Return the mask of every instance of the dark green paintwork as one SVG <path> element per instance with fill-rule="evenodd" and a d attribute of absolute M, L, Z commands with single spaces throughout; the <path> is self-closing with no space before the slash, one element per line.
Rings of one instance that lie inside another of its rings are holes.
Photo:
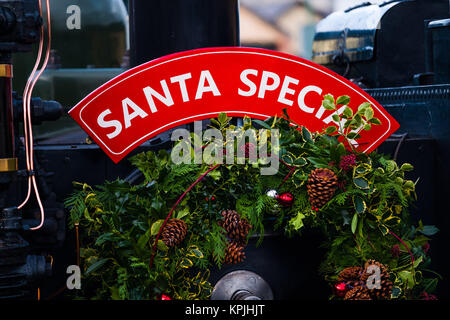
<path fill-rule="evenodd" d="M 61 67 L 57 69 L 47 69 L 37 83 L 32 96 L 48 100 L 55 100 L 61 103 L 66 112 L 84 97 L 102 84 L 124 71 L 120 67 L 122 60 L 127 48 L 128 20 L 127 10 L 122 0 L 51 0 L 52 48 L 60 58 Z M 33 67 L 37 50 L 37 44 L 32 52 L 17 54 L 13 56 L 14 70 L 13 90 L 22 94 L 27 78 Z M 45 122 L 39 126 L 35 126 L 34 131 L 37 138 L 50 135 L 54 136 L 70 130 L 80 130 L 78 126 L 65 114 L 61 119 L 55 122 Z M 80 9 L 80 29 L 69 30 L 67 26 L 67 19 L 72 15 L 66 11 L 70 5 L 77 5 Z M 43 17 L 47 13 L 44 9 Z"/>
<path fill-rule="evenodd" d="M 52 49 L 56 50 L 57 54 L 61 59 L 61 68 L 110 68 L 119 67 L 127 47 L 127 40 L 128 16 L 126 8 L 122 0 L 59 0 L 50 2 L 52 17 Z M 33 66 L 36 55 L 37 44 L 33 53 L 14 54 L 14 91 L 22 92 L 27 77 Z M 67 8 L 71 5 L 76 5 L 80 8 L 81 22 L 81 29 L 68 30 L 66 23 L 69 16 Z"/>

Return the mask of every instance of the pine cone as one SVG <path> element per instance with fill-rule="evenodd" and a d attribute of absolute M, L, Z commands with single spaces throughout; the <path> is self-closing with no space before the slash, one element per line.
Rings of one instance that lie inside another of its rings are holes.
<path fill-rule="evenodd" d="M 369 277 L 374 274 L 374 271 L 369 271 L 368 268 L 372 265 L 378 266 L 380 269 L 380 277 L 379 281 L 374 284 L 376 287 L 380 286 L 379 290 L 378 288 L 368 289 L 370 294 L 374 299 L 383 300 L 387 300 L 391 298 L 392 288 L 393 284 L 390 280 L 390 274 L 388 268 L 384 265 L 372 259 L 370 259 L 365 263 L 365 267 L 360 279 L 364 282 L 365 286 Z"/>
<path fill-rule="evenodd" d="M 241 218 L 238 212 L 234 210 L 224 210 L 222 212 L 223 220 L 219 221 L 219 225 L 223 227 L 227 233 L 227 235 L 230 239 L 235 241 L 242 245 L 246 244 L 247 237 L 250 230 L 252 228 L 248 221 L 243 218 Z"/>
<path fill-rule="evenodd" d="M 375 299 L 380 300 L 390 300 L 391 298 L 393 283 L 389 280 L 385 279 L 381 279 L 381 288 L 379 289 L 373 288 L 375 289 L 369 290 L 370 293 Z"/>
<path fill-rule="evenodd" d="M 161 234 L 162 240 L 168 247 L 173 247 L 177 245 L 183 241 L 187 233 L 187 226 L 184 221 L 179 219 L 173 218 L 168 221 L 163 230 Z"/>
<path fill-rule="evenodd" d="M 240 245 L 236 242 L 233 241 L 229 243 L 225 253 L 224 263 L 229 264 L 235 264 L 243 262 L 245 258 L 244 247 Z"/>
<path fill-rule="evenodd" d="M 365 285 L 359 285 L 361 286 L 356 286 L 345 293 L 344 300 L 372 300 L 371 296 L 369 293 L 369 291 Z"/>
<path fill-rule="evenodd" d="M 333 171 L 329 169 L 323 168 L 312 170 L 308 178 L 307 185 L 307 190 L 309 197 L 310 202 L 313 207 L 320 208 L 330 200 L 333 196 L 337 187 L 337 177 Z"/>
<path fill-rule="evenodd" d="M 340 282 L 355 281 L 359 281 L 363 270 L 361 267 L 355 266 L 353 267 L 349 267 L 344 269 L 339 273 L 338 277 L 338 281 Z"/>
<path fill-rule="evenodd" d="M 389 275 L 389 273 L 387 267 L 379 262 L 376 261 L 372 259 L 370 259 L 365 263 L 364 267 L 364 271 L 362 272 L 361 279 L 362 281 L 366 282 L 368 278 L 372 275 L 373 275 L 374 271 L 369 271 L 368 268 L 372 265 L 378 266 L 380 270 L 380 274 L 382 278 L 383 275 Z"/>

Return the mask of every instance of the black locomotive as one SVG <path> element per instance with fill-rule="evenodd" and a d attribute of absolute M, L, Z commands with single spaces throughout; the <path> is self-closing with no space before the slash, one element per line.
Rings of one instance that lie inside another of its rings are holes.
<path fill-rule="evenodd" d="M 446 211 L 450 178 L 450 130 L 449 126 L 450 106 L 450 33 L 449 4 L 447 0 L 389 1 L 376 5 L 367 3 L 330 15 L 319 24 L 313 46 L 313 61 L 323 65 L 357 83 L 385 107 L 401 125 L 400 130 L 383 144 L 379 151 L 391 154 L 400 161 L 410 161 L 416 168 L 413 179 L 421 177 L 417 189 L 419 197 L 412 215 L 428 224 L 435 224 L 441 230 L 432 248 L 435 267 L 444 277 L 438 293 L 441 298 L 448 298 L 450 261 L 446 247 L 450 240 L 450 217 Z M 0 77 L 0 298 L 17 298 L 36 299 L 38 287 L 43 298 L 63 298 L 67 275 L 66 266 L 76 263 L 75 234 L 67 228 L 66 211 L 62 203 L 72 190 L 72 181 L 81 181 L 94 185 L 119 177 L 133 181 L 139 178 L 126 160 L 116 165 L 94 144 L 81 143 L 81 139 L 61 139 L 57 142 L 35 145 L 35 174 L 48 217 L 42 229 L 31 233 L 28 227 L 38 223 L 39 211 L 37 203 L 32 201 L 20 211 L 13 207 L 21 201 L 26 191 L 26 182 L 30 173 L 25 168 L 24 146 L 20 138 L 21 98 L 12 95 L 11 80 L 6 71 Z M 132 66 L 169 53 L 202 47 L 239 46 L 238 0 L 211 1 L 207 0 L 141 1 L 131 0 L 129 4 L 130 20 L 130 60 Z M 314 274 L 322 253 L 312 244 L 321 241 L 316 234 L 305 235 L 301 238 L 286 239 L 280 234 L 268 232 L 265 236 L 264 248 L 258 248 L 250 241 L 246 262 L 238 268 L 254 271 L 269 282 L 276 299 L 326 298 L 330 291 Z M 35 0 L 10 1 L 0 0 L 0 51 L 3 65 L 11 65 L 11 53 L 30 50 L 30 44 L 39 40 L 35 34 L 42 23 Z M 58 103 L 35 99 L 33 103 L 33 121 L 56 120 L 63 110 Z M 147 150 L 155 150 L 169 147 L 170 137 L 163 134 L 136 149 L 131 155 Z M 213 271 L 211 278 L 213 284 L 236 267 L 231 267 Z M 289 253 L 302 247 L 302 255 L 293 256 Z"/>

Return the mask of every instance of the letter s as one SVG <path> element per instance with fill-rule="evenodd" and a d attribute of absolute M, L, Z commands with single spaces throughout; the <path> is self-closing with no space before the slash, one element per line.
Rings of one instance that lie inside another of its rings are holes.
<path fill-rule="evenodd" d="M 98 116 L 97 121 L 98 125 L 103 128 L 108 128 L 113 127 L 116 129 L 111 133 L 107 134 L 107 138 L 111 139 L 115 137 L 120 134 L 122 130 L 122 126 L 120 122 L 117 120 L 113 120 L 105 121 L 104 118 L 111 113 L 110 109 L 108 109 L 104 111 Z"/>

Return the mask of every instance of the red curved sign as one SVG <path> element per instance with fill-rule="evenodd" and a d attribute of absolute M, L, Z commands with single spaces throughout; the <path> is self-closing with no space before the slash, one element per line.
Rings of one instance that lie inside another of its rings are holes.
<path fill-rule="evenodd" d="M 288 113 L 293 120 L 313 131 L 317 131 L 333 122 L 330 111 L 324 110 L 321 106 L 322 96 L 329 93 L 335 96 L 346 95 L 351 97 L 350 107 L 356 110 L 361 103 L 368 101 L 372 103 L 376 117 L 382 121 L 381 125 L 373 126 L 373 130 L 361 132 L 361 137 L 358 141 L 360 150 L 364 152 L 372 151 L 398 128 L 399 124 L 371 97 L 364 91 L 344 78 L 321 66 L 297 57 L 269 50 L 237 47 L 200 49 L 172 54 L 143 64 L 127 71 L 99 87 L 68 112 L 99 146 L 117 163 L 138 145 L 166 130 L 179 125 L 203 119 L 212 118 L 223 112 L 231 116 L 265 119 L 272 116 L 281 115 L 284 108 L 288 108 Z"/>

